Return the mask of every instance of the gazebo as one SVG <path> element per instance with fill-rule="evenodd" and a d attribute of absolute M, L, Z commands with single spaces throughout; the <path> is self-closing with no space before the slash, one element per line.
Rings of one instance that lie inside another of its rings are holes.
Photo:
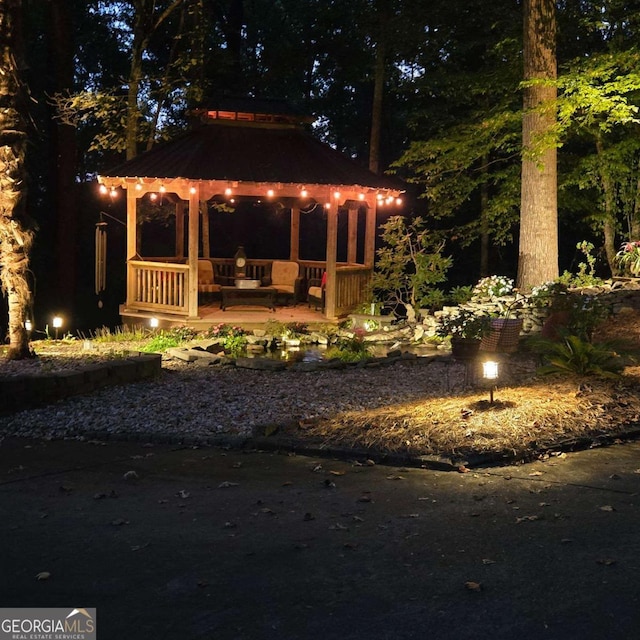
<path fill-rule="evenodd" d="M 127 214 L 127 271 L 126 300 L 120 310 L 121 316 L 157 316 L 189 322 L 200 318 L 198 296 L 198 259 L 209 258 L 219 273 L 232 274 L 234 257 L 210 258 L 210 234 L 208 201 L 232 202 L 237 198 L 252 198 L 285 203 L 290 212 L 290 260 L 299 263 L 301 276 L 307 280 L 319 278 L 326 272 L 324 318 L 331 319 L 342 317 L 364 302 L 374 263 L 377 208 L 401 205 L 402 183 L 392 178 L 375 174 L 311 135 L 307 130 L 309 119 L 295 113 L 282 102 L 222 99 L 195 112 L 200 124 L 176 139 L 160 145 L 99 176 L 98 180 L 104 193 L 115 194 L 118 187 L 126 190 Z M 155 198 L 166 195 L 175 201 L 175 255 L 160 259 L 146 259 L 138 254 L 138 206 L 143 198 Z M 326 259 L 318 261 L 303 260 L 300 255 L 300 213 L 314 205 L 326 211 Z M 338 216 L 347 216 L 346 261 L 338 261 Z M 248 259 L 247 271 L 259 277 L 268 267 L 268 261 Z M 364 211 L 364 232 L 358 232 L 359 213 Z"/>

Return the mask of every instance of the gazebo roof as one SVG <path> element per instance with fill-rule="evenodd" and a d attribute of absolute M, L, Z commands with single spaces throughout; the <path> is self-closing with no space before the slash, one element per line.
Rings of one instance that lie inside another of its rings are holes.
<path fill-rule="evenodd" d="M 403 183 L 395 178 L 377 175 L 348 157 L 316 139 L 299 124 L 300 119 L 291 117 L 206 110 L 207 122 L 122 164 L 102 173 L 100 177 L 138 179 L 182 179 L 196 181 L 224 181 L 258 183 L 275 183 L 305 185 L 343 185 L 397 192 L 404 191 Z"/>

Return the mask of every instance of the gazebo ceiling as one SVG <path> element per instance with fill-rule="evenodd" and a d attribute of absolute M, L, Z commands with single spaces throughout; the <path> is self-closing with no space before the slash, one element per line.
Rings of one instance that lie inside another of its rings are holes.
<path fill-rule="evenodd" d="M 202 111 L 208 116 L 207 123 L 101 174 L 100 181 L 111 186 L 137 180 L 147 182 L 160 180 L 193 182 L 198 181 L 238 183 L 295 185 L 299 188 L 310 185 L 382 191 L 388 195 L 397 195 L 404 190 L 403 182 L 391 177 L 377 175 L 328 145 L 319 141 L 297 124 L 246 117 L 252 115 L 217 111 Z"/>

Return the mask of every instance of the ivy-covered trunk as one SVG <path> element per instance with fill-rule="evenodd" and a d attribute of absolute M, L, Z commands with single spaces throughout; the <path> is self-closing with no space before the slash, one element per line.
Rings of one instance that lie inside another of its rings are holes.
<path fill-rule="evenodd" d="M 19 47 L 21 0 L 0 0 L 0 103 L 4 106 L 0 111 L 0 284 L 8 302 L 10 348 L 8 356 L 11 360 L 30 356 L 29 338 L 24 325 L 26 314 L 31 307 L 32 295 L 28 282 L 29 259 L 34 233 L 25 209 L 26 182 L 25 159 L 27 138 L 24 122 L 19 109 L 20 82 L 18 76 Z"/>

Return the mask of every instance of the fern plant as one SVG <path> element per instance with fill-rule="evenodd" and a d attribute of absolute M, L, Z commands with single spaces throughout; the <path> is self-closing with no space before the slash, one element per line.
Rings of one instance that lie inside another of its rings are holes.
<path fill-rule="evenodd" d="M 557 374 L 591 376 L 595 376 L 607 378 L 616 378 L 620 376 L 629 357 L 620 353 L 618 343 L 610 342 L 593 343 L 576 335 L 564 335 L 560 341 L 544 340 L 537 340 L 533 348 L 545 358 L 546 364 L 537 369 L 537 373 L 541 375 Z"/>

